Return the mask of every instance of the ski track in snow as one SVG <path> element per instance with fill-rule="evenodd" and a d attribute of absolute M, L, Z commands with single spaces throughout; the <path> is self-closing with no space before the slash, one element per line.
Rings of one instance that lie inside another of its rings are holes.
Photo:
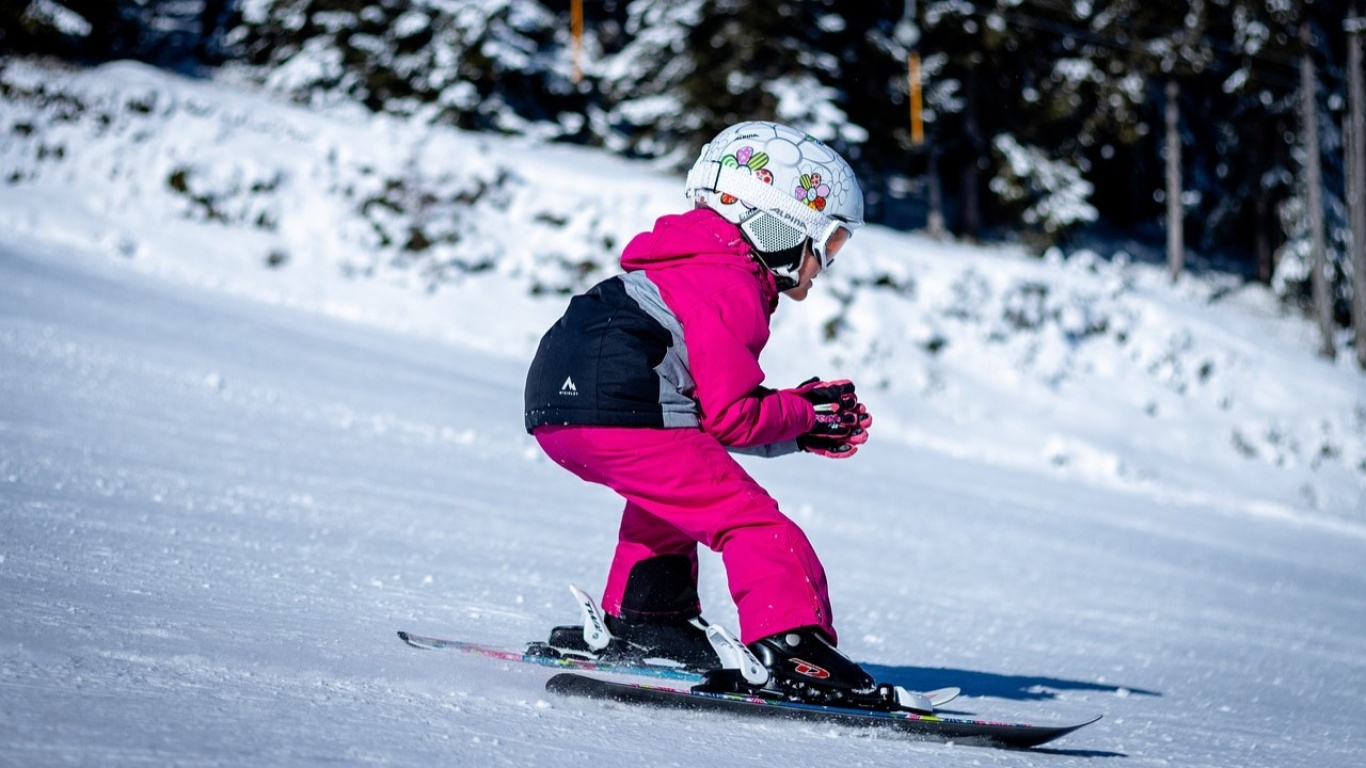
<path fill-rule="evenodd" d="M 521 429 L 521 363 L 476 351 L 188 288 L 111 266 L 101 257 L 0 245 L 0 763 L 11 765 L 642 765 L 1056 765 L 1064 757 L 922 743 L 814 725 L 748 722 L 556 699 L 541 690 L 550 671 L 404 647 L 393 634 L 399 628 L 514 646 L 575 615 L 563 585 L 574 580 L 596 591 L 615 537 L 617 501 L 542 460 Z M 1004 719 L 1071 720 L 1102 713 L 1106 719 L 1052 746 L 1087 763 L 1132 766 L 1355 766 L 1366 760 L 1360 692 L 1366 687 L 1366 541 L 1275 516 L 1239 515 L 1196 498 L 1170 503 L 1020 468 L 983 463 L 895 441 L 874 441 L 850 463 L 800 457 L 749 464 L 808 531 L 828 566 L 844 646 L 884 680 L 920 688 L 960 684 L 967 694 L 950 709 Z M 702 589 L 710 618 L 734 624 L 718 559 L 705 556 Z"/>

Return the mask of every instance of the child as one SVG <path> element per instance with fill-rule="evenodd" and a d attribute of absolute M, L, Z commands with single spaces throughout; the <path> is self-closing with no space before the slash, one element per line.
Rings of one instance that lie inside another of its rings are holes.
<path fill-rule="evenodd" d="M 823 143 L 787 125 L 748 121 L 726 129 L 703 149 L 685 184 L 695 209 L 663 218 L 628 244 L 620 261 L 625 272 L 572 299 L 565 315 L 545 334 L 526 383 L 526 426 L 550 458 L 584 480 L 605 485 L 627 499 L 602 605 L 614 642 L 604 653 L 669 658 L 700 670 L 720 666 L 705 634 L 696 586 L 698 542 L 721 553 L 740 620 L 741 639 L 784 688 L 866 695 L 876 688 L 873 679 L 838 650 L 824 571 L 806 536 L 728 453 L 732 449 L 772 456 L 801 450 L 833 458 L 850 458 L 866 440 L 871 420 L 849 381 L 811 381 L 792 389 L 766 389 L 758 358 L 770 335 L 769 321 L 781 294 L 800 302 L 863 220 L 862 193 L 849 165 Z M 584 652 L 578 628 L 556 628 L 549 645 Z"/>

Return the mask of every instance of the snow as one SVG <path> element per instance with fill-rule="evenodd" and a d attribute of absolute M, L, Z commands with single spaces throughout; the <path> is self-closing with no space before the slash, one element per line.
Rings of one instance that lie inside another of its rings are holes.
<path fill-rule="evenodd" d="M 583 150 L 422 128 L 344 108 L 310 111 L 221 83 L 179 80 L 129 63 L 71 72 L 10 60 L 0 77 L 0 469 L 0 765 L 407 765 L 904 764 L 1025 766 L 1056 763 L 1057 755 L 919 743 L 834 728 L 643 711 L 548 696 L 545 670 L 403 647 L 398 628 L 513 647 L 576 615 L 565 584 L 600 588 L 615 537 L 617 501 L 547 462 L 522 430 L 520 385 L 536 340 L 573 291 L 611 274 L 613 256 L 633 233 L 683 203 L 675 175 Z M 1282 311 L 1266 291 L 1210 273 L 1169 284 L 1161 268 L 1113 253 L 1026 255 L 866 227 L 805 303 L 780 307 L 765 365 L 776 385 L 819 373 L 854 377 L 875 416 L 872 439 L 854 460 L 744 460 L 810 535 L 829 572 L 844 647 L 886 681 L 923 689 L 958 684 L 967 694 L 950 709 L 994 718 L 1071 721 L 1102 713 L 1106 719 L 1054 745 L 1064 756 L 1123 757 L 1125 766 L 1360 766 L 1366 653 L 1366 389 L 1351 363 L 1315 359 L 1312 326 Z M 735 626 L 718 557 L 705 556 L 701 587 L 709 618 Z M 431 243 L 421 251 L 403 247 L 414 228 Z"/>

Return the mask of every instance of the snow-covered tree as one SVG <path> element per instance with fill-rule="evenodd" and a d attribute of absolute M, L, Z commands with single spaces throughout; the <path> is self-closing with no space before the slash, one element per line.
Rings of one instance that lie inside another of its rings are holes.
<path fill-rule="evenodd" d="M 559 17 L 536 0 L 432 0 L 357 2 L 350 0 L 243 0 L 240 20 L 227 38 L 265 83 L 297 100 L 317 104 L 342 100 L 357 101 L 372 109 L 446 122 L 472 129 L 525 132 L 536 122 L 554 127 L 566 105 L 576 100 L 567 53 L 568 34 Z"/>
<path fill-rule="evenodd" d="M 1050 158 L 1038 147 L 1021 145 L 1012 135 L 1002 133 L 993 140 L 993 147 L 999 159 L 997 174 L 989 181 L 989 188 L 1005 204 L 1018 213 L 1020 219 L 1043 244 L 1048 244 L 1073 227 L 1097 220 L 1098 212 L 1089 202 L 1093 187 L 1072 164 Z"/>
<path fill-rule="evenodd" d="M 696 66 L 687 46 L 692 30 L 701 22 L 705 0 L 634 0 L 628 7 L 624 31 L 627 42 L 622 49 L 607 57 L 594 73 L 606 104 L 594 114 L 595 132 L 610 149 L 647 156 L 663 156 L 674 152 L 700 130 L 701 122 L 678 89 L 681 84 L 696 73 Z"/>
<path fill-rule="evenodd" d="M 839 147 L 863 142 L 867 130 L 849 120 L 841 82 L 852 75 L 846 60 L 831 52 L 848 26 L 833 0 L 773 0 L 761 3 L 748 0 L 703 0 L 700 21 L 691 27 L 687 45 L 694 66 L 678 82 L 678 91 L 698 119 L 699 132 L 692 142 L 695 146 L 734 122 L 750 119 L 782 119 Z"/>
<path fill-rule="evenodd" d="M 220 62 L 219 38 L 226 19 L 228 0 L 8 0 L 0 6 L 0 51 L 64 56 L 85 63 L 127 58 L 183 69 Z"/>

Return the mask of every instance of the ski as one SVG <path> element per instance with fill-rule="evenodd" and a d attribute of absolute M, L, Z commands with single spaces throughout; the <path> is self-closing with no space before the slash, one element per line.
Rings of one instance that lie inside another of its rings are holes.
<path fill-rule="evenodd" d="M 695 683 L 701 681 L 701 674 L 683 668 L 643 663 L 636 664 L 600 661 L 561 656 L 553 656 L 535 653 L 536 644 L 524 651 L 509 650 L 467 641 L 424 637 L 399 630 L 398 635 L 402 641 L 415 648 L 430 650 L 452 650 L 504 661 L 533 664 L 554 668 L 641 676 Z"/>
<path fill-rule="evenodd" d="M 620 683 L 575 673 L 559 673 L 546 682 L 547 691 L 555 694 L 647 706 L 718 712 L 746 716 L 797 719 L 901 733 L 919 740 L 941 741 L 980 746 L 1027 748 L 1044 744 L 1098 721 L 1100 717 L 1069 725 L 1050 725 L 1000 722 L 903 711 L 889 712 L 814 705 L 742 694 L 701 692 L 646 683 Z"/>
<path fill-rule="evenodd" d="M 535 652 L 535 648 L 542 644 L 533 642 L 526 651 L 515 651 L 467 641 L 420 636 L 404 631 L 398 631 L 399 638 L 411 647 L 426 650 L 452 650 L 504 661 L 533 664 L 557 669 L 639 676 L 693 683 L 701 682 L 703 674 L 683 668 L 642 662 L 637 664 L 599 661 L 569 657 L 548 655 Z M 960 695 L 960 688 L 952 687 L 917 694 L 935 708 L 942 706 Z"/>

